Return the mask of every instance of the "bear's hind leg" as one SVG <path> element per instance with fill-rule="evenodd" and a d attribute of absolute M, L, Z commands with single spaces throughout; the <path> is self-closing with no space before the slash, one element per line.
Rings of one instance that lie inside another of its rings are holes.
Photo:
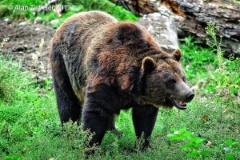
<path fill-rule="evenodd" d="M 81 103 L 78 99 L 73 90 L 70 81 L 64 64 L 63 59 L 60 54 L 55 53 L 50 56 L 51 57 L 52 67 L 53 83 L 56 95 L 58 109 L 60 117 L 62 123 L 72 120 L 74 122 L 80 122 L 81 110 L 82 110 Z"/>
<path fill-rule="evenodd" d="M 62 123 L 67 122 L 70 120 L 71 120 L 78 123 L 80 122 L 81 109 L 81 105 L 79 101 L 72 90 L 71 87 L 72 86 L 68 86 L 71 88 L 65 88 L 66 86 L 66 84 L 64 85 L 65 87 L 60 87 L 53 79 L 54 83 L 54 86 L 56 94 L 57 103 L 60 119 Z"/>

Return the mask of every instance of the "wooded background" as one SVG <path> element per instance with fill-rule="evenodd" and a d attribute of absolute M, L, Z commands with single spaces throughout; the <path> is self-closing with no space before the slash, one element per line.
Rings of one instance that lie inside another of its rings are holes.
<path fill-rule="evenodd" d="M 194 36 L 202 45 L 206 45 L 206 40 L 209 36 L 206 32 L 206 28 L 209 22 L 210 23 L 216 26 L 216 34 L 218 38 L 222 37 L 222 43 L 221 48 L 225 51 L 224 56 L 227 57 L 233 55 L 236 57 L 240 57 L 240 7 L 240 2 L 233 0 L 176 0 L 112 0 L 115 4 L 120 5 L 138 15 L 142 16 L 146 14 L 150 14 L 156 12 L 162 13 L 161 5 L 167 7 L 170 13 L 171 13 L 170 18 L 173 18 L 175 23 L 177 27 L 177 31 L 179 38 L 182 38 L 190 36 Z"/>

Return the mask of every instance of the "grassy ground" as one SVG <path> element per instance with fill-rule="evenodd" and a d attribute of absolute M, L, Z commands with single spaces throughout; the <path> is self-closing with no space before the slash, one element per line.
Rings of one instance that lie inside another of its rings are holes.
<path fill-rule="evenodd" d="M 117 126 L 124 134 L 120 137 L 110 132 L 106 134 L 102 145 L 90 159 L 187 159 L 187 154 L 194 153 L 189 159 L 194 157 L 210 159 L 229 159 L 233 156 L 236 159 L 240 157 L 239 144 L 240 140 L 239 133 L 240 122 L 239 115 L 240 111 L 239 96 L 239 79 L 240 65 L 239 61 L 232 61 L 220 58 L 220 59 L 209 50 L 198 47 L 192 42 L 186 39 L 186 43 L 181 46 L 183 53 L 183 58 L 182 62 L 191 83 L 198 86 L 194 100 L 189 104 L 189 108 L 185 111 L 180 111 L 176 109 L 170 110 L 161 109 L 157 121 L 152 137 L 152 149 L 148 149 L 145 153 L 138 150 L 139 145 L 135 145 L 135 139 L 133 127 L 131 120 L 131 111 L 123 111 L 117 120 Z M 0 159 L 10 160 L 15 159 L 83 159 L 83 152 L 89 148 L 84 148 L 88 135 L 82 132 L 80 128 L 75 125 L 65 125 L 66 132 L 62 132 L 53 91 L 48 89 L 50 84 L 47 82 L 45 87 L 41 88 L 31 79 L 27 78 L 27 74 L 20 71 L 20 65 L 13 62 L 0 56 L 0 135 Z"/>

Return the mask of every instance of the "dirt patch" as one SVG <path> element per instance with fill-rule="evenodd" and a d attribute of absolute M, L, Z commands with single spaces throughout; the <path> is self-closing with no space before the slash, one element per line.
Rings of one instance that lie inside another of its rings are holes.
<path fill-rule="evenodd" d="M 30 21 L 21 22 L 17 21 L 8 21 L 0 20 L 0 26 L 1 30 L 0 35 L 0 54 L 13 57 L 13 61 L 19 61 L 22 63 L 22 67 L 23 71 L 30 71 L 29 74 L 39 82 L 44 82 L 44 79 L 51 78 L 51 69 L 49 61 L 48 53 L 50 41 L 56 31 L 52 27 L 41 24 L 35 24 Z M 139 19 L 139 23 L 141 24 L 151 33 L 162 48 L 170 51 L 175 50 L 178 46 L 178 41 L 175 26 L 170 18 L 168 16 L 170 15 L 163 14 L 167 16 L 162 16 L 158 13 L 153 13 L 155 14 L 150 14 Z M 168 35 L 174 35 L 170 37 Z"/>
<path fill-rule="evenodd" d="M 23 71 L 30 71 L 30 75 L 38 81 L 41 82 L 45 79 L 51 77 L 51 73 L 48 55 L 49 45 L 51 39 L 56 30 L 46 25 L 40 24 L 35 24 L 29 21 L 24 22 L 14 21 L 8 21 L 0 20 L 0 26 L 1 30 L 0 35 L 0 54 L 7 56 L 11 56 L 14 61 L 19 61 L 22 63 L 22 67 Z"/>

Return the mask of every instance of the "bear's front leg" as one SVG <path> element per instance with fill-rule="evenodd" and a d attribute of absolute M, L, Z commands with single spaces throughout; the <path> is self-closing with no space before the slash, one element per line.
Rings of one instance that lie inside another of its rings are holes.
<path fill-rule="evenodd" d="M 111 106 L 115 106 L 115 102 L 114 93 L 111 88 L 107 85 L 104 84 L 92 87 L 90 82 L 87 86 L 86 93 L 86 98 L 83 107 L 82 117 L 83 129 L 85 130 L 89 129 L 92 134 L 93 132 L 93 136 L 89 144 L 91 146 L 96 145 L 100 145 L 105 134 L 107 130 L 116 129 L 115 126 L 115 117 L 114 112 Z"/>
<path fill-rule="evenodd" d="M 149 140 L 153 130 L 156 120 L 158 112 L 158 108 L 155 107 L 151 105 L 137 105 L 139 106 L 134 106 L 132 116 L 134 127 L 137 138 L 140 138 L 142 135 L 144 139 L 143 149 L 147 148 L 149 145 Z"/>

